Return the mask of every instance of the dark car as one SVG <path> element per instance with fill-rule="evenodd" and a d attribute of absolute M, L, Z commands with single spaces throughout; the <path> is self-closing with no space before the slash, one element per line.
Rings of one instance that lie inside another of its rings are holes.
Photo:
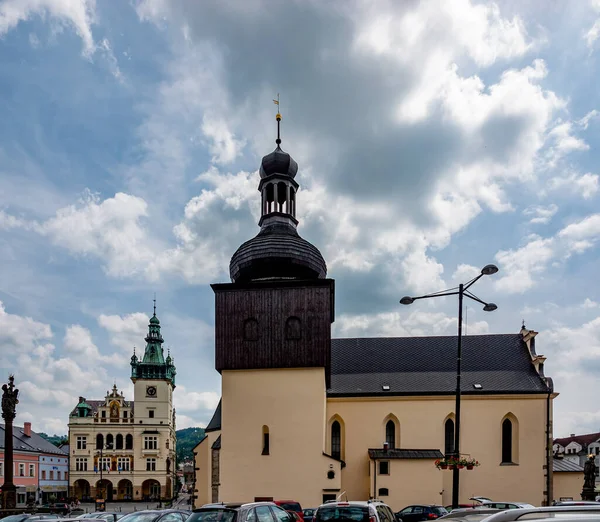
<path fill-rule="evenodd" d="M 250 503 L 236 503 L 208 504 L 200 508 L 193 511 L 187 522 L 295 522 L 295 518 L 287 511 L 271 502 L 254 502 Z M 121 519 L 125 522 L 130 522 L 123 519 Z"/>
<path fill-rule="evenodd" d="M 6 517 L 2 518 L 2 522 L 35 522 L 43 520 L 56 520 L 60 517 L 55 514 L 45 513 L 39 514 L 32 514 L 22 513 L 15 515 L 10 515 Z"/>
<path fill-rule="evenodd" d="M 303 509 L 304 522 L 313 522 L 314 514 L 314 512 L 317 510 L 313 508 L 305 508 L 307 509 Z"/>
<path fill-rule="evenodd" d="M 146 510 L 130 513 L 119 519 L 119 522 L 185 522 L 190 515 L 189 511 L 168 509 L 164 510 Z"/>
<path fill-rule="evenodd" d="M 417 522 L 437 519 L 447 514 L 449 512 L 443 506 L 437 505 L 412 505 L 407 507 L 396 513 L 396 517 L 400 519 L 404 522 Z"/>

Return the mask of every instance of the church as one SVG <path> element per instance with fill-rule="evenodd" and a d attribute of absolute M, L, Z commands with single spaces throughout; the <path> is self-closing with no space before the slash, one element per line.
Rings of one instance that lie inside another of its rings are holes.
<path fill-rule="evenodd" d="M 160 324 L 155 308 L 149 323 L 144 354 L 140 361 L 134 351 L 131 361 L 131 379 L 134 384 L 134 400 L 127 400 L 115 384 L 102 400 L 91 400 L 81 397 L 69 416 L 69 481 L 71 496 L 84 500 L 102 498 L 109 501 L 124 500 L 164 500 L 173 498 L 176 473 L 175 460 L 176 456 L 175 411 L 173 404 L 176 370 L 170 352 L 165 359 Z"/>
<path fill-rule="evenodd" d="M 331 339 L 331 326 L 335 318 L 335 281 L 327 278 L 326 263 L 317 247 L 300 237 L 297 230 L 298 163 L 281 148 L 279 113 L 276 149 L 261 160 L 259 189 L 262 204 L 258 235 L 239 246 L 230 261 L 230 282 L 211 285 L 215 295 L 215 367 L 222 379 L 222 398 L 206 429 L 206 436 L 195 448 L 196 489 L 195 506 L 216 502 L 293 499 L 307 509 L 337 497 L 352 500 L 380 499 L 396 510 L 415 503 L 450 505 L 452 498 L 452 471 L 442 469 L 446 456 L 454 453 L 456 364 L 457 336 Z M 544 356 L 536 354 L 535 332 L 524 327 L 517 333 L 463 336 L 460 457 L 475 464 L 460 469 L 459 502 L 464 503 L 474 496 L 542 505 L 552 502 L 552 401 L 556 396 L 551 379 L 544 375 Z"/>

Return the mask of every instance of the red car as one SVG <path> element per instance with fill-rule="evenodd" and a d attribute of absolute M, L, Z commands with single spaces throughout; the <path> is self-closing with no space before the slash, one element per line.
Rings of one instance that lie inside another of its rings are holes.
<path fill-rule="evenodd" d="M 277 505 L 289 512 L 295 513 L 302 522 L 304 522 L 304 515 L 301 506 L 298 502 L 291 500 L 274 500 L 273 502 Z"/>

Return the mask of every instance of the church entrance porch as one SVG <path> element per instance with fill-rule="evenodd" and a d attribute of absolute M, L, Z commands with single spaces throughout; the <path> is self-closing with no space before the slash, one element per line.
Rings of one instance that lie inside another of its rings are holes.
<path fill-rule="evenodd" d="M 161 485 L 157 480 L 153 479 L 148 479 L 142 483 L 142 500 L 147 501 L 151 501 L 160 500 L 161 496 Z"/>

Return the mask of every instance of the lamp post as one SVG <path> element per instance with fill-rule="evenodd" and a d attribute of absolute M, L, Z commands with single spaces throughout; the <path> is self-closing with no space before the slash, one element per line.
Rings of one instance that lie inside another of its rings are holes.
<path fill-rule="evenodd" d="M 112 444 L 105 444 L 107 445 L 101 444 L 99 450 L 99 456 L 100 454 L 99 461 L 100 474 L 101 494 L 101 499 L 105 500 L 103 492 L 104 492 L 103 475 L 104 462 L 103 459 L 103 451 L 104 449 L 111 450 L 112 448 Z"/>
<path fill-rule="evenodd" d="M 465 296 L 484 305 L 483 311 L 494 311 L 498 307 L 493 303 L 486 303 L 470 292 L 469 288 L 479 280 L 483 275 L 492 275 L 498 272 L 498 268 L 494 265 L 488 264 L 481 270 L 480 274 L 466 283 L 461 283 L 458 287 L 434 293 L 416 297 L 406 296 L 401 299 L 400 303 L 404 305 L 409 305 L 419 299 L 423 299 L 454 295 L 458 295 L 459 304 L 458 317 L 458 329 L 457 352 L 456 375 L 455 408 L 455 421 L 454 456 L 458 459 L 460 456 L 460 430 L 461 408 L 461 372 L 462 350 L 462 323 L 463 299 Z M 452 493 L 452 509 L 458 508 L 459 500 L 459 469 L 455 466 L 453 470 Z"/>

